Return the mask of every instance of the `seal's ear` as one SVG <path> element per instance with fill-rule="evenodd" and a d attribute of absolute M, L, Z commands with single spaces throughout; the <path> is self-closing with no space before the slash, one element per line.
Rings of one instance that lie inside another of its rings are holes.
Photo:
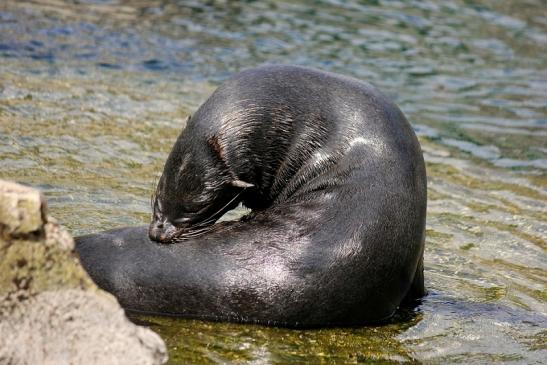
<path fill-rule="evenodd" d="M 233 179 L 230 183 L 232 186 L 240 188 L 250 188 L 254 187 L 254 185 L 238 179 L 234 180 Z"/>
<path fill-rule="evenodd" d="M 219 141 L 218 137 L 215 135 L 213 135 L 207 139 L 207 142 L 212 151 L 218 160 L 222 162 L 224 165 L 226 164 L 224 160 L 225 155 L 223 147 Z"/>

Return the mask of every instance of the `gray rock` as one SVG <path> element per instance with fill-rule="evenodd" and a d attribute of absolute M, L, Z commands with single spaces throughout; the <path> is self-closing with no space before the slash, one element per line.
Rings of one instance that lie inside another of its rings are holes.
<path fill-rule="evenodd" d="M 140 327 L 130 322 L 114 297 L 96 287 L 81 266 L 75 253 L 73 239 L 67 231 L 47 215 L 45 199 L 35 189 L 0 180 L 0 364 L 163 364 L 168 359 L 165 345 L 159 336 L 147 328 Z"/>

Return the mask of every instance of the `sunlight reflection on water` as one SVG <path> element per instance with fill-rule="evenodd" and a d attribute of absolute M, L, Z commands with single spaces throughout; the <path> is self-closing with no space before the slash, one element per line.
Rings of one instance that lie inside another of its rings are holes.
<path fill-rule="evenodd" d="M 430 293 L 415 313 L 400 313 L 394 322 L 380 327 L 303 331 L 148 317 L 149 324 L 168 341 L 172 363 L 281 363 L 353 363 L 382 360 L 436 363 L 542 363 L 547 356 L 545 345 L 546 312 L 547 146 L 547 58 L 547 30 L 542 1 L 513 2 L 485 1 L 329 1 L 197 2 L 128 1 L 32 2 L 7 0 L 0 2 L 0 177 L 38 186 L 49 199 L 51 214 L 77 234 L 148 222 L 150 193 L 167 155 L 188 114 L 192 113 L 222 80 L 241 69 L 265 63 L 295 63 L 348 74 L 375 84 L 398 103 L 419 135 L 427 164 L 429 197 L 426 254 L 426 284 Z"/>

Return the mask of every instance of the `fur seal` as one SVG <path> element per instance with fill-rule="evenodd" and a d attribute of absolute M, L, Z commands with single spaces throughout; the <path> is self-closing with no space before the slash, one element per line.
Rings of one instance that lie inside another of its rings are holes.
<path fill-rule="evenodd" d="M 349 77 L 297 66 L 265 66 L 241 72 L 223 83 L 189 120 L 169 155 L 155 194 L 152 222 L 149 227 L 123 228 L 76 238 L 77 248 L 83 265 L 99 286 L 115 295 L 126 310 L 214 320 L 245 322 L 294 327 L 307 327 L 362 324 L 388 319 L 403 302 L 424 295 L 423 258 L 426 211 L 426 173 L 420 146 L 411 127 L 398 107 L 373 86 Z M 240 203 L 252 209 L 252 213 L 238 221 L 214 223 L 222 214 Z"/>

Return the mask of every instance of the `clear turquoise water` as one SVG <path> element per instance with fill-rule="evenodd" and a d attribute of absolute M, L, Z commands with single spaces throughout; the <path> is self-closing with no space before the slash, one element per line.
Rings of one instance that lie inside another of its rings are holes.
<path fill-rule="evenodd" d="M 294 63 L 352 75 L 375 84 L 396 101 L 419 134 L 427 163 L 429 198 L 425 264 L 428 295 L 414 312 L 401 313 L 389 324 L 373 327 L 305 331 L 149 317 L 138 319 L 160 333 L 169 345 L 172 364 L 256 363 L 260 364 L 311 363 L 498 363 L 543 364 L 547 356 L 547 231 L 547 13 L 541 0 L 505 1 L 205 1 L 30 1 L 0 1 L 0 176 L 40 188 L 48 198 L 51 214 L 76 234 L 145 223 L 149 220 L 149 197 L 164 160 L 186 119 L 226 77 L 239 70 L 264 63 Z"/>

